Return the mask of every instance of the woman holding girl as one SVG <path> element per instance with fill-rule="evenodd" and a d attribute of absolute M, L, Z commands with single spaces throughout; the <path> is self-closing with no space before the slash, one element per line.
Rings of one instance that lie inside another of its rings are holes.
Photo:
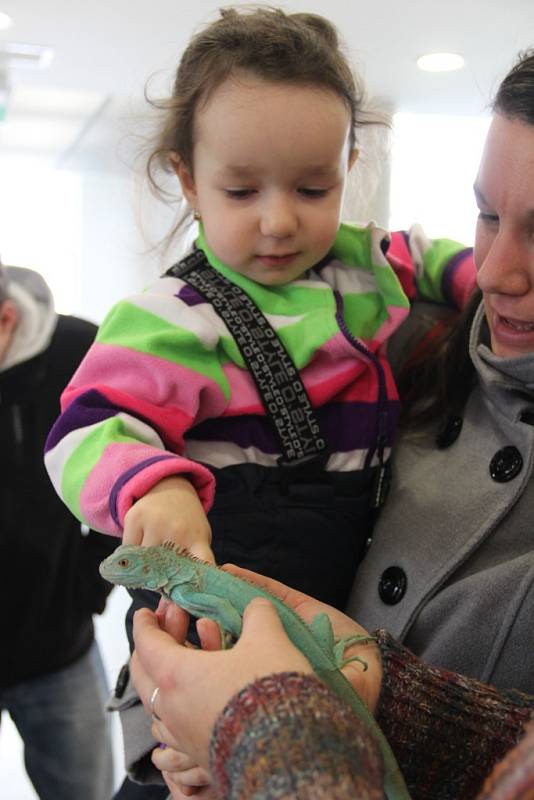
<path fill-rule="evenodd" d="M 404 319 L 417 293 L 461 307 L 475 284 L 471 252 L 448 240 L 430 241 L 419 231 L 391 236 L 373 225 L 364 228 L 339 223 L 347 175 L 357 160 L 357 129 L 369 122 L 362 108 L 362 93 L 342 52 L 333 26 L 322 17 L 265 8 L 227 11 L 193 38 L 180 60 L 160 139 L 151 159 L 173 169 L 200 230 L 193 250 L 142 295 L 118 303 L 101 326 L 96 342 L 62 396 L 62 414 L 48 438 L 46 463 L 57 490 L 76 516 L 92 527 L 135 544 L 151 545 L 170 540 L 203 558 L 250 567 L 311 593 L 334 606 L 343 608 L 385 492 L 387 466 L 398 412 L 398 398 L 385 344 Z M 158 605 L 155 594 L 136 591 L 129 618 L 137 607 Z"/>
<path fill-rule="evenodd" d="M 359 650 L 370 666 L 366 674 L 349 665 L 345 674 L 375 713 L 390 742 L 414 798 L 461 800 L 516 800 L 532 797 L 534 782 L 533 589 L 532 500 L 534 380 L 534 51 L 523 54 L 500 86 L 476 184 L 480 213 L 474 246 L 481 297 L 474 297 L 470 312 L 440 344 L 446 361 L 425 360 L 422 352 L 406 407 L 408 416 L 428 424 L 419 438 L 404 433 L 395 449 L 392 489 L 368 552 L 359 569 L 351 603 L 352 612 L 363 617 L 367 627 L 387 625 L 436 667 L 428 667 L 381 629 L 376 643 Z M 146 703 L 150 690 L 167 678 L 170 689 L 160 692 L 154 733 L 171 748 L 153 751 L 154 763 L 167 771 L 174 798 L 180 796 L 177 785 L 209 784 L 210 777 L 192 764 L 210 765 L 212 778 L 234 798 L 245 797 L 249 785 L 289 787 L 283 797 L 381 797 L 381 778 L 357 720 L 347 727 L 345 708 L 322 706 L 324 691 L 278 625 L 271 608 L 251 608 L 245 637 L 231 653 L 196 653 L 177 647 L 164 628 L 183 639 L 172 608 L 158 621 L 144 611 L 136 621 L 136 683 Z M 219 690 L 205 725 L 191 714 L 183 721 L 173 701 L 185 685 L 192 701 L 191 668 L 200 683 L 217 667 Z M 318 603 L 256 576 L 248 575 L 278 594 L 308 621 L 322 608 Z M 361 631 L 349 618 L 328 609 L 339 638 Z M 386 564 L 400 567 L 408 578 L 395 605 L 395 575 L 382 573 Z M 182 735 L 184 724 L 194 747 L 180 769 L 175 751 L 187 747 Z M 317 762 L 300 758 L 301 748 L 312 754 L 321 747 L 332 756 Z M 447 376 L 447 367 L 456 370 L 456 379 L 436 384 L 435 377 Z M 501 687 L 501 691 L 478 682 L 477 677 Z M 258 754 L 267 752 L 273 759 L 262 761 Z M 376 594 L 382 574 L 382 599 Z M 284 743 L 284 755 L 277 751 L 277 742 Z M 228 665 L 233 675 L 222 679 Z"/>

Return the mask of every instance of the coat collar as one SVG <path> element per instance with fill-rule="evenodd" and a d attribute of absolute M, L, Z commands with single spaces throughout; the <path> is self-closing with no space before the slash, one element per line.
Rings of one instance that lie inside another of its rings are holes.
<path fill-rule="evenodd" d="M 489 333 L 485 315 L 483 303 L 481 303 L 475 315 L 471 329 L 469 350 L 472 361 L 480 379 L 483 390 L 493 404 L 499 407 L 501 411 L 512 420 L 517 420 L 526 407 L 534 406 L 534 353 L 514 358 L 505 358 L 497 356 L 491 351 L 489 344 Z"/>

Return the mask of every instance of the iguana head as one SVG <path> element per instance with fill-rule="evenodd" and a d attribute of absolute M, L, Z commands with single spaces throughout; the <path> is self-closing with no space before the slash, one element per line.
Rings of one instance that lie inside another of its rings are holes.
<path fill-rule="evenodd" d="M 170 547 L 161 545 L 155 546 L 121 545 L 108 557 L 100 565 L 99 570 L 102 577 L 114 584 L 122 585 L 129 588 L 145 588 L 155 590 L 162 590 L 176 574 L 185 570 L 184 566 L 180 564 L 179 555 Z M 187 572 L 187 561 L 185 571 Z"/>

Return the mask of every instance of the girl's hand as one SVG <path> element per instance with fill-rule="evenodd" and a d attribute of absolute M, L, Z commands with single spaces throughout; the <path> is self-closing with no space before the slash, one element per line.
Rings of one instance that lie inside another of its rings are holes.
<path fill-rule="evenodd" d="M 266 576 L 227 563 L 223 568 L 227 571 L 260 586 L 279 598 L 309 624 L 319 612 L 326 613 L 330 619 L 336 640 L 355 635 L 367 636 L 367 631 L 355 621 L 338 610 Z M 346 648 L 344 657 L 359 656 L 368 664 L 365 671 L 362 664 L 356 661 L 345 666 L 342 671 L 353 687 L 374 714 L 380 693 L 383 671 L 378 646 L 373 641 L 365 644 L 355 644 Z M 210 621 L 203 619 L 204 631 L 211 625 Z M 214 638 L 217 634 L 214 629 L 210 635 Z"/>
<path fill-rule="evenodd" d="M 261 598 L 256 598 L 245 610 L 242 635 L 234 647 L 224 651 L 195 650 L 178 644 L 169 633 L 161 629 L 157 615 L 147 609 L 141 609 L 134 615 L 134 631 L 135 649 L 132 659 L 132 680 L 149 714 L 149 700 L 155 687 L 159 687 L 154 710 L 160 719 L 153 718 L 152 732 L 155 739 L 169 746 L 179 753 L 185 752 L 198 766 L 208 769 L 208 749 L 213 727 L 219 715 L 232 696 L 259 677 L 283 671 L 313 672 L 309 662 L 290 642 L 271 603 Z"/>
<path fill-rule="evenodd" d="M 164 779 L 174 800 L 182 800 L 182 798 L 194 796 L 203 800 L 215 800 L 217 795 L 211 781 L 209 773 L 197 765 L 187 754 L 178 752 L 168 747 L 159 747 L 152 752 L 152 760 L 155 766 L 161 770 Z"/>
<path fill-rule="evenodd" d="M 196 490 L 188 480 L 179 476 L 169 476 L 156 484 L 128 510 L 124 517 L 123 544 L 140 544 L 147 546 L 160 544 L 166 541 L 172 541 L 180 547 L 186 549 L 193 555 L 204 560 L 215 563 L 214 556 L 210 546 L 211 540 L 211 529 Z"/>

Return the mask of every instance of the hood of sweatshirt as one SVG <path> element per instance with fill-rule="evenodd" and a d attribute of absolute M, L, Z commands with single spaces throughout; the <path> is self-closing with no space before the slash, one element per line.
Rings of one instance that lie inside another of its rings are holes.
<path fill-rule="evenodd" d="M 19 313 L 19 320 L 9 348 L 4 359 L 0 364 L 0 372 L 5 372 L 13 367 L 38 355 L 46 349 L 54 332 L 57 322 L 57 315 L 55 311 L 52 293 L 41 275 L 29 269 L 14 267 L 4 267 L 9 279 L 7 290 L 7 295 L 17 306 Z"/>

